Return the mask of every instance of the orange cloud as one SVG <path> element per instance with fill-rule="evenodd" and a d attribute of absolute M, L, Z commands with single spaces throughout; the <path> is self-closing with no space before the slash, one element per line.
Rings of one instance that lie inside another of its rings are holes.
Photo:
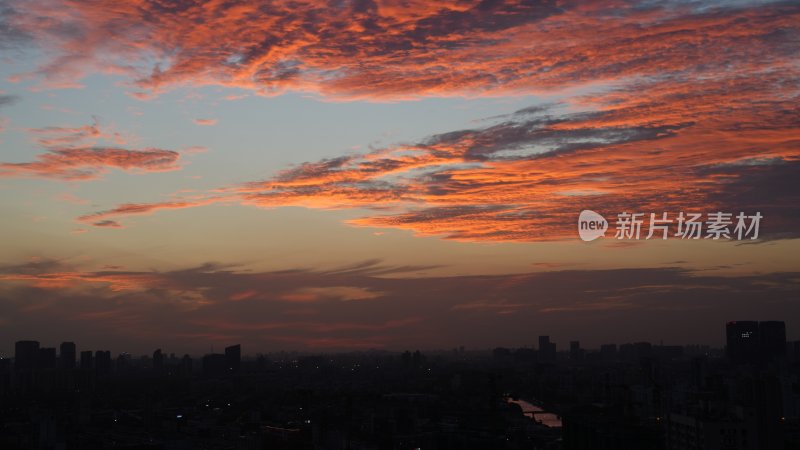
<path fill-rule="evenodd" d="M 226 201 L 227 197 L 211 197 L 203 199 L 188 201 L 170 201 L 158 203 L 143 203 L 139 204 L 133 203 L 123 204 L 112 209 L 89 214 L 79 217 L 78 221 L 87 223 L 91 223 L 95 226 L 109 226 L 107 225 L 98 225 L 104 223 L 112 223 L 117 224 L 110 218 L 132 215 L 143 215 L 150 214 L 156 211 L 166 209 L 182 209 L 200 206 Z"/>
<path fill-rule="evenodd" d="M 48 152 L 37 155 L 34 161 L 17 163 L 0 162 L 0 177 L 26 177 L 49 178 L 68 180 L 87 180 L 96 178 L 111 168 L 121 169 L 126 171 L 153 172 L 169 171 L 179 169 L 180 154 L 174 151 L 152 148 L 133 150 L 107 145 L 98 145 L 98 141 L 110 141 L 118 145 L 124 144 L 125 140 L 120 133 L 102 129 L 95 118 L 93 124 L 77 127 L 54 127 L 36 128 L 28 130 Z"/>
<path fill-rule="evenodd" d="M 118 148 L 101 147 L 91 148 L 68 148 L 51 150 L 47 153 L 37 155 L 36 161 L 23 163 L 0 163 L 0 177 L 32 177 L 53 178 L 67 180 L 86 180 L 95 178 L 110 168 L 114 168 L 130 171 L 155 172 L 176 170 L 180 167 L 176 164 L 180 155 L 174 151 L 151 148 L 140 150 L 130 150 Z"/>
<path fill-rule="evenodd" d="M 776 51 L 792 56 L 792 36 L 796 36 L 800 7 L 784 4 L 726 7 L 622 3 L 613 1 L 588 3 L 447 1 L 435 2 L 345 2 L 323 6 L 313 1 L 274 1 L 266 9 L 260 1 L 179 3 L 168 8 L 157 2 L 96 0 L 47 2 L 36 0 L 15 5 L 17 14 L 9 15 L 9 29 L 51 50 L 56 55 L 35 72 L 51 84 L 73 83 L 86 73 L 101 71 L 130 77 L 140 98 L 180 84 L 229 86 L 269 95 L 289 90 L 314 92 L 334 98 L 393 99 L 456 95 L 491 95 L 538 92 L 601 80 L 620 81 L 631 77 L 694 76 L 701 72 L 726 72 L 732 59 L 758 67 L 771 64 Z"/>
<path fill-rule="evenodd" d="M 575 238 L 574 222 L 581 209 L 594 209 L 611 215 L 624 211 L 677 213 L 684 210 L 766 212 L 771 221 L 765 232 L 794 233 L 797 228 L 792 212 L 799 194 L 783 186 L 800 173 L 800 151 L 795 136 L 796 122 L 788 111 L 796 111 L 797 87 L 779 84 L 795 75 L 793 70 L 773 68 L 770 72 L 708 81 L 701 88 L 693 83 L 656 81 L 638 83 L 603 94 L 574 100 L 586 106 L 583 112 L 566 112 L 559 106 L 529 108 L 501 118 L 494 125 L 433 136 L 414 145 L 378 150 L 374 152 L 304 164 L 265 181 L 246 184 L 237 189 L 244 202 L 266 207 L 291 205 L 325 209 L 348 208 L 371 208 L 376 214 L 350 221 L 352 225 L 408 229 L 422 235 L 437 235 L 460 240 L 502 240 L 527 241 Z"/>
<path fill-rule="evenodd" d="M 94 70 L 112 71 L 128 76 L 142 97 L 181 85 L 222 85 L 269 95 L 289 91 L 313 92 L 333 99 L 391 100 L 424 97 L 528 94 L 560 92 L 570 98 L 554 105 L 539 105 L 495 119 L 492 125 L 440 134 L 411 144 L 303 164 L 272 177 L 223 190 L 229 198 L 260 207 L 298 206 L 323 209 L 366 208 L 374 212 L 351 222 L 355 226 L 405 228 L 417 233 L 466 240 L 529 241 L 574 238 L 573 221 L 582 208 L 612 214 L 632 209 L 644 212 L 727 209 L 751 213 L 760 210 L 771 219 L 765 232 L 775 235 L 798 230 L 791 210 L 798 201 L 796 190 L 778 187 L 796 178 L 800 165 L 796 135 L 800 49 L 793 44 L 800 33 L 800 6 L 781 3 L 734 7 L 597 2 L 564 4 L 473 1 L 344 3 L 320 8 L 316 2 L 273 2 L 268 11 L 257 1 L 185 3 L 169 8 L 154 2 L 67 1 L 68 8 L 57 8 L 35 1 L 15 6 L 26 14 L 12 14 L 13 26 L 58 55 L 37 72 L 50 80 Z M 79 218 L 93 221 L 166 209 L 194 207 L 219 201 L 210 195 L 207 199 L 124 206 Z M 31 163 L 33 170 L 50 171 L 46 161 Z M 15 173 L 23 168 L 0 166 Z"/>

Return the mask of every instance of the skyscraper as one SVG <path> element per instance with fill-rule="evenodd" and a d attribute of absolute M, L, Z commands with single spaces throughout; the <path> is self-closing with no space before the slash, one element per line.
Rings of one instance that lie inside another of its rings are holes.
<path fill-rule="evenodd" d="M 786 334 L 785 323 L 782 321 L 761 321 L 759 325 L 760 352 L 765 361 L 784 356 L 786 353 Z"/>
<path fill-rule="evenodd" d="M 729 359 L 735 363 L 744 363 L 755 362 L 758 357 L 759 348 L 760 344 L 759 339 L 759 326 L 757 321 L 731 321 L 726 324 L 726 335 L 727 345 L 726 352 Z"/>
<path fill-rule="evenodd" d="M 241 353 L 241 347 L 239 344 L 231 346 L 225 348 L 225 352 L 226 368 L 229 373 L 238 373 L 240 369 Z"/>
<path fill-rule="evenodd" d="M 101 351 L 99 350 L 95 352 L 95 367 L 98 374 L 109 373 L 111 370 L 111 364 L 112 364 L 110 351 Z"/>
<path fill-rule="evenodd" d="M 60 346 L 60 356 L 59 354 L 60 367 L 64 369 L 71 369 L 75 368 L 76 362 L 76 347 L 74 342 L 62 342 Z"/>
<path fill-rule="evenodd" d="M 580 341 L 570 341 L 570 358 L 575 361 L 579 361 L 583 359 L 583 355 L 584 353 L 580 346 Z"/>
<path fill-rule="evenodd" d="M 17 341 L 15 344 L 15 366 L 16 370 L 32 370 L 38 367 L 39 351 L 39 341 Z"/>
<path fill-rule="evenodd" d="M 546 362 L 554 362 L 556 359 L 556 344 L 551 342 L 549 336 L 539 336 L 539 349 L 538 357 L 539 361 Z"/>
<path fill-rule="evenodd" d="M 92 351 L 89 350 L 85 351 L 81 351 L 80 364 L 81 369 L 92 369 L 94 365 L 93 362 L 93 356 Z"/>
<path fill-rule="evenodd" d="M 153 356 L 153 368 L 155 371 L 159 371 L 159 372 L 163 370 L 163 365 L 164 357 L 162 352 L 161 349 L 158 349 L 154 351 Z"/>
<path fill-rule="evenodd" d="M 55 348 L 40 348 L 38 354 L 38 368 L 43 369 L 55 369 L 57 360 Z"/>

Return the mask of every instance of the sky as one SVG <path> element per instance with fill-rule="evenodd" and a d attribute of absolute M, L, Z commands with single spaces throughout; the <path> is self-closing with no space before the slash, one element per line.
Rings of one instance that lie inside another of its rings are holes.
<path fill-rule="evenodd" d="M 376 1 L 0 0 L 0 355 L 12 353 L 15 340 L 34 339 L 50 346 L 74 340 L 79 348 L 148 353 L 159 347 L 168 352 L 199 354 L 240 342 L 245 353 L 285 350 L 311 351 L 533 347 L 539 335 L 548 335 L 563 348 L 572 339 L 586 346 L 638 341 L 722 346 L 727 320 L 785 320 L 789 339 L 800 339 L 800 212 L 800 6 L 795 2 L 741 1 Z M 582 210 L 596 211 L 608 221 L 605 235 L 589 242 L 579 238 L 578 219 Z M 680 215 L 699 214 L 702 230 L 697 240 L 679 233 Z M 642 235 L 625 234 L 624 213 L 642 213 Z M 724 235 L 710 233 L 714 213 L 732 214 Z M 664 213 L 670 228 L 645 238 Z"/>

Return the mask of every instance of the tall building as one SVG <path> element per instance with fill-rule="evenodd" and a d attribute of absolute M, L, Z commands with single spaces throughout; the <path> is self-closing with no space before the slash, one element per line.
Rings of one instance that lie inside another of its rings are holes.
<path fill-rule="evenodd" d="M 735 363 L 747 363 L 754 362 L 758 359 L 760 343 L 759 338 L 759 329 L 758 322 L 754 321 L 731 321 L 726 324 L 726 337 L 727 345 L 726 352 L 729 359 Z"/>
<path fill-rule="evenodd" d="M 191 376 L 193 369 L 193 361 L 191 357 L 186 353 L 181 359 L 180 363 L 179 372 L 182 376 L 187 377 Z"/>
<path fill-rule="evenodd" d="M 55 348 L 40 348 L 38 355 L 38 368 L 43 369 L 55 369 L 57 360 Z"/>
<path fill-rule="evenodd" d="M 603 360 L 608 362 L 609 361 L 614 361 L 617 357 L 617 344 L 603 344 L 600 348 L 600 354 Z"/>
<path fill-rule="evenodd" d="M 228 373 L 238 373 L 240 369 L 241 353 L 241 347 L 239 344 L 231 346 L 225 348 L 225 357 L 227 369 Z"/>
<path fill-rule="evenodd" d="M 581 349 L 579 341 L 570 341 L 570 359 L 575 361 L 579 361 L 583 359 L 584 351 Z"/>
<path fill-rule="evenodd" d="M 15 344 L 15 366 L 16 370 L 32 370 L 38 367 L 39 353 L 39 341 L 17 341 Z"/>
<path fill-rule="evenodd" d="M 760 353 L 764 359 L 769 360 L 785 356 L 786 352 L 786 330 L 784 321 L 763 321 L 759 323 Z"/>
<path fill-rule="evenodd" d="M 730 360 L 737 364 L 748 363 L 752 364 L 763 363 L 786 356 L 786 336 L 785 323 L 781 321 L 764 321 L 760 322 L 750 321 L 733 321 L 727 323 L 726 329 L 727 341 L 727 354 Z"/>
<path fill-rule="evenodd" d="M 81 352 L 80 361 L 80 369 L 91 369 L 94 367 L 93 360 L 93 355 L 92 351 L 89 350 Z"/>
<path fill-rule="evenodd" d="M 161 349 L 158 349 L 154 351 L 153 356 L 153 369 L 156 371 L 162 371 L 163 369 L 164 357 L 162 352 Z"/>
<path fill-rule="evenodd" d="M 544 362 L 554 362 L 556 359 L 556 344 L 551 342 L 549 336 L 539 336 L 539 349 L 538 357 L 539 361 Z"/>
<path fill-rule="evenodd" d="M 95 352 L 95 367 L 98 373 L 102 374 L 110 372 L 112 364 L 111 355 L 110 351 L 101 351 L 99 350 Z"/>
<path fill-rule="evenodd" d="M 74 342 L 62 342 L 60 346 L 60 356 L 59 354 L 60 367 L 64 369 L 71 369 L 75 368 L 76 362 L 76 347 Z"/>

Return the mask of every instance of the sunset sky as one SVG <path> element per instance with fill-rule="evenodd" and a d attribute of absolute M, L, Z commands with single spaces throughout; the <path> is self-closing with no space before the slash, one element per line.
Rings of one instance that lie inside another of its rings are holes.
<path fill-rule="evenodd" d="M 671 344 L 721 344 L 726 320 L 785 320 L 789 340 L 800 336 L 800 3 L 743 1 L 378 1 L 0 0 L 0 356 L 12 353 L 14 340 L 35 339 L 49 346 L 73 339 L 80 349 L 144 352 L 200 353 L 239 342 L 247 354 L 263 351 L 535 346 L 537 335 L 547 334 L 563 348 L 572 339 L 587 347 L 641 340 Z M 670 239 L 614 239 L 614 221 L 624 211 L 662 214 L 727 212 L 763 215 L 757 240 Z M 612 226 L 605 237 L 587 243 L 578 238 L 577 219 L 584 208 L 602 213 Z"/>

